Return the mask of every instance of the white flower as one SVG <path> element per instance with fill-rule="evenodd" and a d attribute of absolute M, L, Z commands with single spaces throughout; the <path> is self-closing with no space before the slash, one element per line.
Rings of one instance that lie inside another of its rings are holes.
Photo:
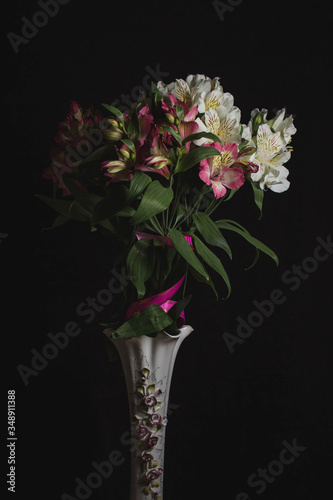
<path fill-rule="evenodd" d="M 243 139 L 247 141 L 248 141 L 247 147 L 253 147 L 255 146 L 254 142 L 252 138 L 252 134 L 250 129 L 247 125 L 243 124 L 242 123 L 241 138 Z"/>
<path fill-rule="evenodd" d="M 241 141 L 241 137 L 240 133 L 241 129 L 240 120 L 241 114 L 239 108 L 232 106 L 230 110 L 224 106 L 220 106 L 216 109 L 208 109 L 205 113 L 203 119 L 197 118 L 196 121 L 199 126 L 197 132 L 210 132 L 219 137 L 223 145 L 230 143 L 234 143 L 239 144 Z M 193 142 L 199 146 L 212 141 L 205 138 L 203 138 Z"/>
<path fill-rule="evenodd" d="M 277 111 L 276 118 L 273 120 L 271 125 L 275 132 L 281 132 L 285 140 L 286 144 L 288 144 L 291 140 L 291 136 L 295 134 L 297 130 L 294 125 L 293 122 L 293 118 L 290 114 L 290 116 L 286 118 L 284 118 L 286 109 L 284 109 Z"/>
<path fill-rule="evenodd" d="M 234 101 L 233 96 L 229 93 L 223 93 L 223 91 L 216 89 L 214 89 L 208 92 L 203 92 L 197 100 L 198 108 L 198 113 L 205 113 L 209 109 L 217 109 L 221 107 L 221 112 L 227 113 L 233 107 Z"/>
<path fill-rule="evenodd" d="M 175 82 L 173 82 L 169 84 L 165 84 L 161 81 L 160 80 L 157 84 L 157 88 L 160 93 L 161 93 L 163 97 L 166 97 L 174 90 L 175 86 Z"/>
<path fill-rule="evenodd" d="M 190 75 L 186 78 L 186 81 L 182 79 L 176 79 L 175 86 L 172 92 L 178 100 L 184 102 L 191 108 L 196 105 L 199 97 L 203 93 L 208 93 L 211 89 L 211 80 L 210 78 L 200 74 Z"/>
<path fill-rule="evenodd" d="M 290 182 L 286 179 L 289 173 L 288 169 L 283 166 L 280 166 L 279 169 L 270 170 L 268 174 L 264 178 L 260 186 L 263 189 L 268 188 L 273 191 L 279 193 L 286 191 L 290 187 Z"/>
<path fill-rule="evenodd" d="M 259 167 L 257 172 L 251 174 L 252 181 L 259 181 L 261 189 L 265 189 L 268 188 L 276 192 L 282 192 L 289 188 L 289 183 L 286 179 L 289 172 L 283 165 L 290 159 L 291 153 L 285 146 L 285 140 L 280 131 L 276 132 L 273 132 L 268 124 L 263 124 L 258 127 L 257 140 L 257 147 L 256 151 L 251 157 L 250 161 Z"/>

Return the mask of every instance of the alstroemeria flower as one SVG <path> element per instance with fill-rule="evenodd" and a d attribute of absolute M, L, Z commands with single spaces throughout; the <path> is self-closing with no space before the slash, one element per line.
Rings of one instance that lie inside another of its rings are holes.
<path fill-rule="evenodd" d="M 263 178 L 260 185 L 264 189 L 268 188 L 274 192 L 279 193 L 286 191 L 290 187 L 290 183 L 287 179 L 289 173 L 288 169 L 283 166 L 280 166 L 279 169 L 273 169 L 268 172 Z"/>
<path fill-rule="evenodd" d="M 250 174 L 253 181 L 259 181 L 261 189 L 269 188 L 274 191 L 279 192 L 285 191 L 289 186 L 289 181 L 286 183 L 286 178 L 288 174 L 287 168 L 282 169 L 283 165 L 290 159 L 291 153 L 285 146 L 285 141 L 281 132 L 273 132 L 268 124 L 261 124 L 258 129 L 257 136 L 257 149 L 251 158 L 251 162 L 258 165 L 258 172 Z"/>
<path fill-rule="evenodd" d="M 118 156 L 118 160 L 106 161 L 102 162 L 101 166 L 105 171 L 105 175 L 111 178 L 113 182 L 125 181 L 130 180 L 133 176 L 134 159 L 133 156 L 127 145 L 123 144 L 120 148 L 115 148 Z"/>
<path fill-rule="evenodd" d="M 213 191 L 216 198 L 221 198 L 226 194 L 227 190 L 226 188 L 232 189 L 236 189 L 242 186 L 245 181 L 243 170 L 236 167 L 232 168 L 232 165 L 237 162 L 238 154 L 237 145 L 234 143 L 223 146 L 216 142 L 212 144 L 207 143 L 206 146 L 212 146 L 219 150 L 221 154 L 212 156 L 207 159 L 200 162 L 200 168 L 199 177 L 208 185 L 212 185 Z"/>
<path fill-rule="evenodd" d="M 293 122 L 293 118 L 291 114 L 288 118 L 284 118 L 285 116 L 285 111 L 286 111 L 283 107 L 283 109 L 278 111 L 276 115 L 276 117 L 272 122 L 272 128 L 273 128 L 275 132 L 281 132 L 287 144 L 291 141 L 291 136 L 295 134 L 297 130 L 294 125 Z"/>
<path fill-rule="evenodd" d="M 185 80 L 182 79 L 178 79 L 170 84 L 166 85 L 162 82 L 158 82 L 157 87 L 166 101 L 170 98 L 172 93 L 179 101 L 187 104 L 190 109 L 197 104 L 197 101 L 203 92 L 209 92 L 212 88 L 212 80 L 208 77 L 202 74 L 195 74 L 197 75 L 190 74 Z"/>
<path fill-rule="evenodd" d="M 198 100 L 198 109 L 199 113 L 204 113 L 210 109 L 217 109 L 221 107 L 226 115 L 230 111 L 234 104 L 234 97 L 228 92 L 224 93 L 222 90 L 214 89 L 207 93 L 203 92 Z"/>
<path fill-rule="evenodd" d="M 138 116 L 140 127 L 140 137 L 139 142 L 140 146 L 142 146 L 147 138 L 151 131 L 153 122 L 154 122 L 154 118 L 153 116 L 149 111 L 149 106 L 147 105 L 139 109 Z"/>
<path fill-rule="evenodd" d="M 174 129 L 178 133 L 177 125 L 178 125 L 180 134 L 182 139 L 183 140 L 190 135 L 196 133 L 199 127 L 195 120 L 197 116 L 198 110 L 198 106 L 194 106 L 190 110 L 188 104 L 184 101 L 179 100 L 172 94 L 170 94 L 170 100 L 169 105 L 162 101 L 162 108 L 165 113 L 166 117 L 171 124 L 167 124 Z M 177 105 L 182 107 L 183 111 L 183 117 L 180 123 L 177 113 Z M 190 146 L 190 142 L 186 142 L 186 152 L 189 152 Z"/>
<path fill-rule="evenodd" d="M 59 123 L 58 130 L 55 140 L 59 146 L 70 146 L 75 150 L 78 143 L 79 142 L 89 141 L 89 132 L 98 125 L 104 117 L 98 113 L 94 113 L 92 105 L 84 112 L 82 108 L 76 101 L 71 101 L 70 106 L 69 113 L 67 116 L 65 121 Z"/>
<path fill-rule="evenodd" d="M 145 170 L 159 173 L 168 179 L 170 176 L 170 172 L 168 166 L 172 164 L 172 162 L 169 158 L 169 152 L 166 145 L 170 143 L 171 141 L 169 132 L 165 132 L 162 138 L 156 125 L 151 133 L 152 141 L 150 147 L 150 156 L 146 157 L 143 165 L 136 165 L 136 168 L 144 171 Z"/>
<path fill-rule="evenodd" d="M 241 129 L 240 120 L 241 114 L 239 108 L 233 106 L 229 111 L 223 106 L 221 106 L 216 109 L 208 109 L 205 113 L 203 119 L 197 118 L 196 121 L 199 125 L 198 132 L 210 132 L 218 136 L 223 144 L 235 143 L 238 144 L 241 142 L 241 134 L 240 136 Z M 198 146 L 202 145 L 206 142 L 213 142 L 204 138 L 203 138 L 193 142 Z"/>

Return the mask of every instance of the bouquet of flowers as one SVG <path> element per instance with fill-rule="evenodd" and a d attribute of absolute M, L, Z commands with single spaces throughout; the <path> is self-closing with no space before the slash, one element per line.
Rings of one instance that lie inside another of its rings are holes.
<path fill-rule="evenodd" d="M 88 222 L 92 231 L 104 230 L 119 242 L 121 249 L 117 264 L 124 266 L 132 281 L 123 288 L 123 306 L 117 317 L 109 318 L 115 337 L 130 337 L 142 335 L 153 335 L 162 330 L 175 335 L 184 321 L 184 309 L 192 296 L 186 294 L 187 277 L 190 272 L 197 280 L 210 286 L 218 296 L 211 274 L 222 277 L 228 298 L 231 288 L 229 278 L 223 264 L 223 257 L 232 253 L 224 234 L 233 231 L 255 248 L 255 262 L 262 251 L 278 263 L 277 255 L 238 223 L 229 219 L 214 220 L 212 216 L 220 204 L 229 200 L 248 182 L 252 185 L 255 202 L 261 213 L 264 193 L 267 189 L 279 194 L 289 188 L 288 171 L 284 165 L 290 158 L 292 149 L 290 145 L 292 135 L 296 132 L 292 116 L 286 116 L 284 108 L 268 121 L 266 109 L 254 109 L 247 125 L 241 123 L 241 113 L 229 91 L 225 93 L 218 79 L 198 74 L 167 84 L 161 82 L 153 83 L 149 95 L 143 92 L 139 99 L 126 114 L 113 105 L 102 104 L 108 116 L 94 112 L 93 106 L 85 111 L 76 102 L 72 102 L 67 120 L 61 123 L 56 138 L 57 147 L 51 149 L 52 167 L 44 171 L 44 177 L 54 180 L 54 197 L 38 196 L 59 213 L 53 224 L 54 228 L 72 219 Z"/>

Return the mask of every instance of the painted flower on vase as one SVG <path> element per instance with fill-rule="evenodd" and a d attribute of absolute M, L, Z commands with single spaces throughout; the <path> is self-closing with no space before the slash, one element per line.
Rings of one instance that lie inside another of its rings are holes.
<path fill-rule="evenodd" d="M 152 454 L 149 451 L 145 450 L 141 453 L 140 457 L 143 462 L 151 462 L 154 458 Z"/>

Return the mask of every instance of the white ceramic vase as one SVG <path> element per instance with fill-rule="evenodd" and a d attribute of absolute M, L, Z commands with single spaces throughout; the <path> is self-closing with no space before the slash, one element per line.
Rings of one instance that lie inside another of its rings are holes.
<path fill-rule="evenodd" d="M 172 374 L 177 353 L 182 342 L 193 330 L 190 326 L 184 325 L 177 336 L 172 336 L 163 331 L 152 337 L 146 335 L 124 339 L 111 339 L 112 330 L 107 329 L 103 332 L 108 336 L 118 351 L 122 363 L 128 394 L 131 428 L 131 436 L 135 444 L 131 450 L 131 487 L 130 500 L 162 500 L 163 496 L 164 464 L 165 438 L 169 394 Z"/>

